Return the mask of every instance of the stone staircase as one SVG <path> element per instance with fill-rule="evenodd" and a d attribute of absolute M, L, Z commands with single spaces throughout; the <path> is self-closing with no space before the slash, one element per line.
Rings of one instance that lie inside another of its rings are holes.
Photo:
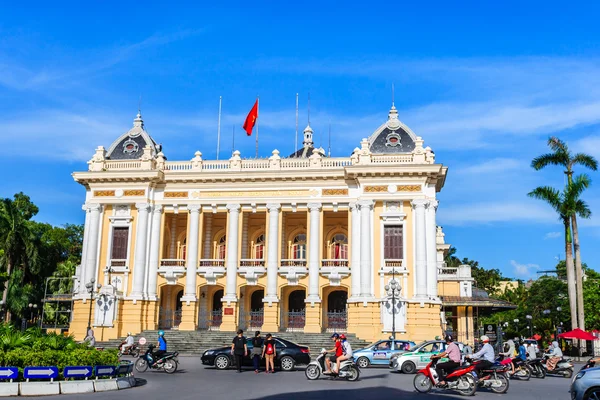
<path fill-rule="evenodd" d="M 236 332 L 204 331 L 187 331 L 167 330 L 165 333 L 169 351 L 177 351 L 182 355 L 200 355 L 208 349 L 230 345 L 232 340 Z M 332 333 L 316 333 L 282 332 L 273 335 L 307 347 L 309 347 L 312 356 L 316 356 L 321 348 L 325 348 L 329 349 L 333 347 L 333 342 L 330 337 Z M 135 336 L 136 343 L 142 336 L 150 343 L 156 343 L 158 336 L 158 330 L 145 331 Z M 347 337 L 353 349 L 357 349 L 367 346 L 369 343 L 357 338 L 355 334 L 346 334 Z M 108 341 L 95 343 L 97 347 L 112 348 L 118 348 L 118 345 L 125 339 L 115 339 Z M 147 346 L 141 346 L 144 350 Z M 254 332 L 245 332 L 252 334 Z"/>

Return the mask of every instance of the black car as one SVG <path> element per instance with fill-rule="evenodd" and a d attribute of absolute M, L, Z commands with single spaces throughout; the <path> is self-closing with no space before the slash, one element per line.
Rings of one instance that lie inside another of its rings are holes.
<path fill-rule="evenodd" d="M 276 356 L 274 362 L 275 366 L 285 371 L 292 371 L 296 365 L 307 365 L 311 361 L 308 347 L 298 345 L 292 342 L 279 338 L 274 338 L 276 342 Z M 217 369 L 224 370 L 234 365 L 235 360 L 231 353 L 231 345 L 208 350 L 203 353 L 201 359 L 202 365 L 215 366 Z M 247 340 L 248 355 L 243 358 L 243 366 L 253 366 L 251 355 L 252 344 L 250 339 Z M 261 365 L 265 366 L 265 359 L 261 359 Z"/>

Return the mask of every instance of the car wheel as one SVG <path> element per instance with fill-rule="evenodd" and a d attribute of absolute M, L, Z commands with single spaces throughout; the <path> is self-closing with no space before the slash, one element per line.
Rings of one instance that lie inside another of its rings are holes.
<path fill-rule="evenodd" d="M 370 363 L 369 359 L 366 357 L 359 357 L 356 363 L 361 369 L 369 367 Z"/>
<path fill-rule="evenodd" d="M 416 367 L 414 363 L 410 361 L 407 361 L 403 363 L 401 367 L 401 371 L 406 374 L 412 374 L 416 371 Z"/>
<path fill-rule="evenodd" d="M 230 365 L 230 361 L 228 357 L 224 355 L 220 355 L 215 358 L 214 364 L 216 368 L 220 370 L 224 370 L 228 369 Z"/>
<path fill-rule="evenodd" d="M 600 388 L 596 388 L 598 387 L 590 389 L 588 392 L 587 391 L 584 397 L 585 400 L 600 400 Z"/>
<path fill-rule="evenodd" d="M 280 361 L 281 369 L 284 371 L 288 372 L 294 370 L 295 366 L 295 361 L 292 357 L 288 356 L 283 356 Z"/>

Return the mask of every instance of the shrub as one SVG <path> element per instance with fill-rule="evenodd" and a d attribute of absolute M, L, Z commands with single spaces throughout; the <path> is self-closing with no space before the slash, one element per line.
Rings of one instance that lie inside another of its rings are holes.
<path fill-rule="evenodd" d="M 101 351 L 91 348 L 78 348 L 73 350 L 44 350 L 40 351 L 31 349 L 26 349 L 12 350 L 5 352 L 0 352 L 0 366 L 10 366 L 22 369 L 29 366 L 56 366 L 61 370 L 66 366 L 84 366 L 107 365 L 116 365 L 119 363 L 117 350 L 107 350 Z"/>

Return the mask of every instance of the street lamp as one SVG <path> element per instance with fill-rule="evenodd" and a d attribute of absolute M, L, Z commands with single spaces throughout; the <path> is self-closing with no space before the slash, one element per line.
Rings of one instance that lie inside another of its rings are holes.
<path fill-rule="evenodd" d="M 91 322 L 92 308 L 93 298 L 94 292 L 96 288 L 100 290 L 101 286 L 99 283 L 96 287 L 95 282 L 96 282 L 94 278 L 92 278 L 85 286 L 87 290 L 90 295 L 89 318 L 88 316 L 88 331 L 91 327 Z"/>
<path fill-rule="evenodd" d="M 396 269 L 392 268 L 392 280 L 388 285 L 384 286 L 388 296 L 392 298 L 392 337 L 394 341 L 396 337 L 395 325 L 396 305 L 396 298 L 400 296 L 400 286 L 395 278 L 395 270 Z"/>
<path fill-rule="evenodd" d="M 533 335 L 532 330 L 532 316 L 530 315 L 526 315 L 526 319 L 528 320 L 528 327 L 530 335 L 530 339 Z"/>
<path fill-rule="evenodd" d="M 519 323 L 519 319 L 514 319 L 513 321 L 515 324 L 515 330 L 518 335 L 519 333 L 518 325 Z"/>

